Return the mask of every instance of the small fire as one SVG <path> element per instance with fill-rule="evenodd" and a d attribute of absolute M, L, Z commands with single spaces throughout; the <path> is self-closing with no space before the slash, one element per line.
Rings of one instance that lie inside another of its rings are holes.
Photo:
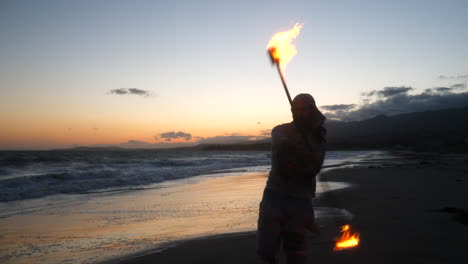
<path fill-rule="evenodd" d="M 292 29 L 288 31 L 280 32 L 274 35 L 268 44 L 267 47 L 274 62 L 279 64 L 282 72 L 284 72 L 287 64 L 297 53 L 296 47 L 291 43 L 299 34 L 303 26 L 303 24 L 296 23 Z"/>
<path fill-rule="evenodd" d="M 349 225 L 345 225 L 344 227 L 343 225 L 341 232 L 342 234 L 340 238 L 336 242 L 334 250 L 340 250 L 357 246 L 359 243 L 359 233 L 352 234 Z"/>

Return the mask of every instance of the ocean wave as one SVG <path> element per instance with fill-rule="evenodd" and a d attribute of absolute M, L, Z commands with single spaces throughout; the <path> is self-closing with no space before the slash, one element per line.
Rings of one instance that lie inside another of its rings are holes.
<path fill-rule="evenodd" d="M 150 184 L 207 174 L 252 171 L 252 167 L 261 168 L 265 172 L 265 166 L 270 166 L 270 153 L 263 151 L 238 151 L 234 152 L 220 151 L 186 151 L 177 150 L 171 151 L 151 150 L 130 150 L 126 151 L 100 151 L 86 152 L 70 151 L 14 152 L 0 153 L 0 202 L 5 202 L 45 197 L 56 194 L 77 194 L 107 191 L 146 188 Z M 378 161 L 381 157 L 388 156 L 388 153 L 376 151 L 332 151 L 327 153 L 324 168 L 340 166 L 348 164 L 360 164 L 364 165 L 373 160 Z"/>
<path fill-rule="evenodd" d="M 15 161 L 9 164 L 0 178 L 0 202 L 5 202 L 43 197 L 55 194 L 75 194 L 93 192 L 99 190 L 108 190 L 142 186 L 165 181 L 221 172 L 227 169 L 254 166 L 268 165 L 270 161 L 268 153 L 237 153 L 233 154 L 217 153 L 168 152 L 163 155 L 157 152 L 152 155 L 138 152 L 136 154 L 122 153 L 115 153 L 99 156 L 92 152 L 89 156 L 82 154 L 73 157 L 68 152 L 61 156 L 54 152 L 49 159 L 44 153 L 40 153 L 40 158 L 29 153 L 15 158 L 10 157 L 1 159 L 5 161 Z"/>

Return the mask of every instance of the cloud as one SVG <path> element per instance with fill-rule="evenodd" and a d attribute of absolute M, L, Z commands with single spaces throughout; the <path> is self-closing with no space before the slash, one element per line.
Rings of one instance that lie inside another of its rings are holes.
<path fill-rule="evenodd" d="M 120 88 L 118 89 L 114 89 L 110 91 L 111 95 L 112 93 L 115 94 L 121 95 L 125 94 L 128 94 L 129 92 L 124 88 Z"/>
<path fill-rule="evenodd" d="M 371 118 L 377 115 L 393 115 L 412 112 L 417 112 L 442 109 L 468 106 L 468 92 L 460 93 L 452 93 L 453 88 L 447 87 L 437 87 L 430 89 L 426 89 L 423 93 L 412 95 L 406 93 L 413 88 L 407 87 L 402 87 L 406 89 L 389 89 L 387 87 L 380 91 L 373 91 L 374 94 L 379 94 L 383 95 L 374 101 L 364 101 L 365 103 L 349 110 L 330 110 L 324 114 L 329 118 L 349 121 L 361 120 Z"/>
<path fill-rule="evenodd" d="M 189 133 L 184 132 L 180 131 L 176 132 L 174 131 L 170 131 L 172 132 L 165 132 L 158 135 L 154 136 L 155 139 L 160 139 L 158 138 L 164 139 L 164 140 L 169 142 L 170 141 L 173 139 L 182 138 L 188 141 L 192 139 L 192 135 Z"/>
<path fill-rule="evenodd" d="M 320 108 L 326 111 L 346 111 L 351 109 L 355 107 L 357 105 L 353 104 L 338 104 L 334 105 L 328 105 L 320 106 Z"/>
<path fill-rule="evenodd" d="M 467 86 L 466 82 L 464 83 L 459 83 L 451 85 L 450 88 L 457 89 L 465 89 Z"/>
<path fill-rule="evenodd" d="M 384 87 L 384 89 L 382 90 L 374 90 L 370 92 L 360 94 L 363 96 L 368 96 L 368 97 L 376 95 L 380 97 L 389 97 L 394 96 L 400 94 L 406 93 L 414 88 L 402 86 L 400 87 Z"/>
<path fill-rule="evenodd" d="M 468 74 L 460 75 L 460 74 L 456 76 L 439 75 L 439 77 L 438 78 L 442 80 L 453 80 L 468 79 Z"/>
<path fill-rule="evenodd" d="M 110 94 L 125 95 L 141 95 L 139 96 L 147 97 L 151 95 L 152 94 L 148 91 L 135 88 L 121 88 L 117 89 L 113 89 L 109 91 Z"/>
<path fill-rule="evenodd" d="M 129 93 L 132 94 L 147 96 L 149 95 L 149 91 L 147 91 L 135 88 L 128 88 Z"/>
<path fill-rule="evenodd" d="M 435 87 L 437 88 L 433 88 L 431 91 L 431 89 L 426 89 L 426 91 L 429 91 L 427 92 L 432 93 L 432 90 L 434 90 L 437 92 L 442 93 L 446 93 L 452 90 L 452 88 L 444 87 Z"/>

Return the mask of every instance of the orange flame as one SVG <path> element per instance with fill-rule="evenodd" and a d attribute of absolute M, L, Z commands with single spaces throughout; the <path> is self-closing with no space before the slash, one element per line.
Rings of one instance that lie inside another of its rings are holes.
<path fill-rule="evenodd" d="M 340 250 L 354 247 L 358 245 L 360 240 L 359 237 L 359 233 L 352 234 L 349 225 L 345 225 L 344 227 L 343 225 L 341 232 L 342 234 L 340 238 L 336 242 L 334 250 Z"/>
<path fill-rule="evenodd" d="M 303 26 L 303 24 L 296 23 L 292 29 L 288 31 L 280 32 L 274 35 L 268 44 L 267 47 L 274 62 L 279 64 L 282 72 L 284 72 L 287 64 L 297 53 L 296 47 L 291 43 L 299 34 Z"/>

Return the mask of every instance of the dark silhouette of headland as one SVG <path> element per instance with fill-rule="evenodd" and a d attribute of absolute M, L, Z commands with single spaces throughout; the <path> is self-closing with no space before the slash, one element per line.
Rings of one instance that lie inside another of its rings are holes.
<path fill-rule="evenodd" d="M 447 152 L 464 153 L 468 152 L 468 107 L 458 108 L 401 114 L 393 116 L 378 115 L 370 119 L 359 121 L 347 121 L 349 122 L 329 120 L 326 121 L 327 133 L 327 145 L 329 150 L 364 150 L 377 149 L 400 150 L 408 150 L 430 152 Z M 205 150 L 270 150 L 270 139 L 265 139 L 238 144 L 217 144 L 201 145 L 194 147 Z"/>

